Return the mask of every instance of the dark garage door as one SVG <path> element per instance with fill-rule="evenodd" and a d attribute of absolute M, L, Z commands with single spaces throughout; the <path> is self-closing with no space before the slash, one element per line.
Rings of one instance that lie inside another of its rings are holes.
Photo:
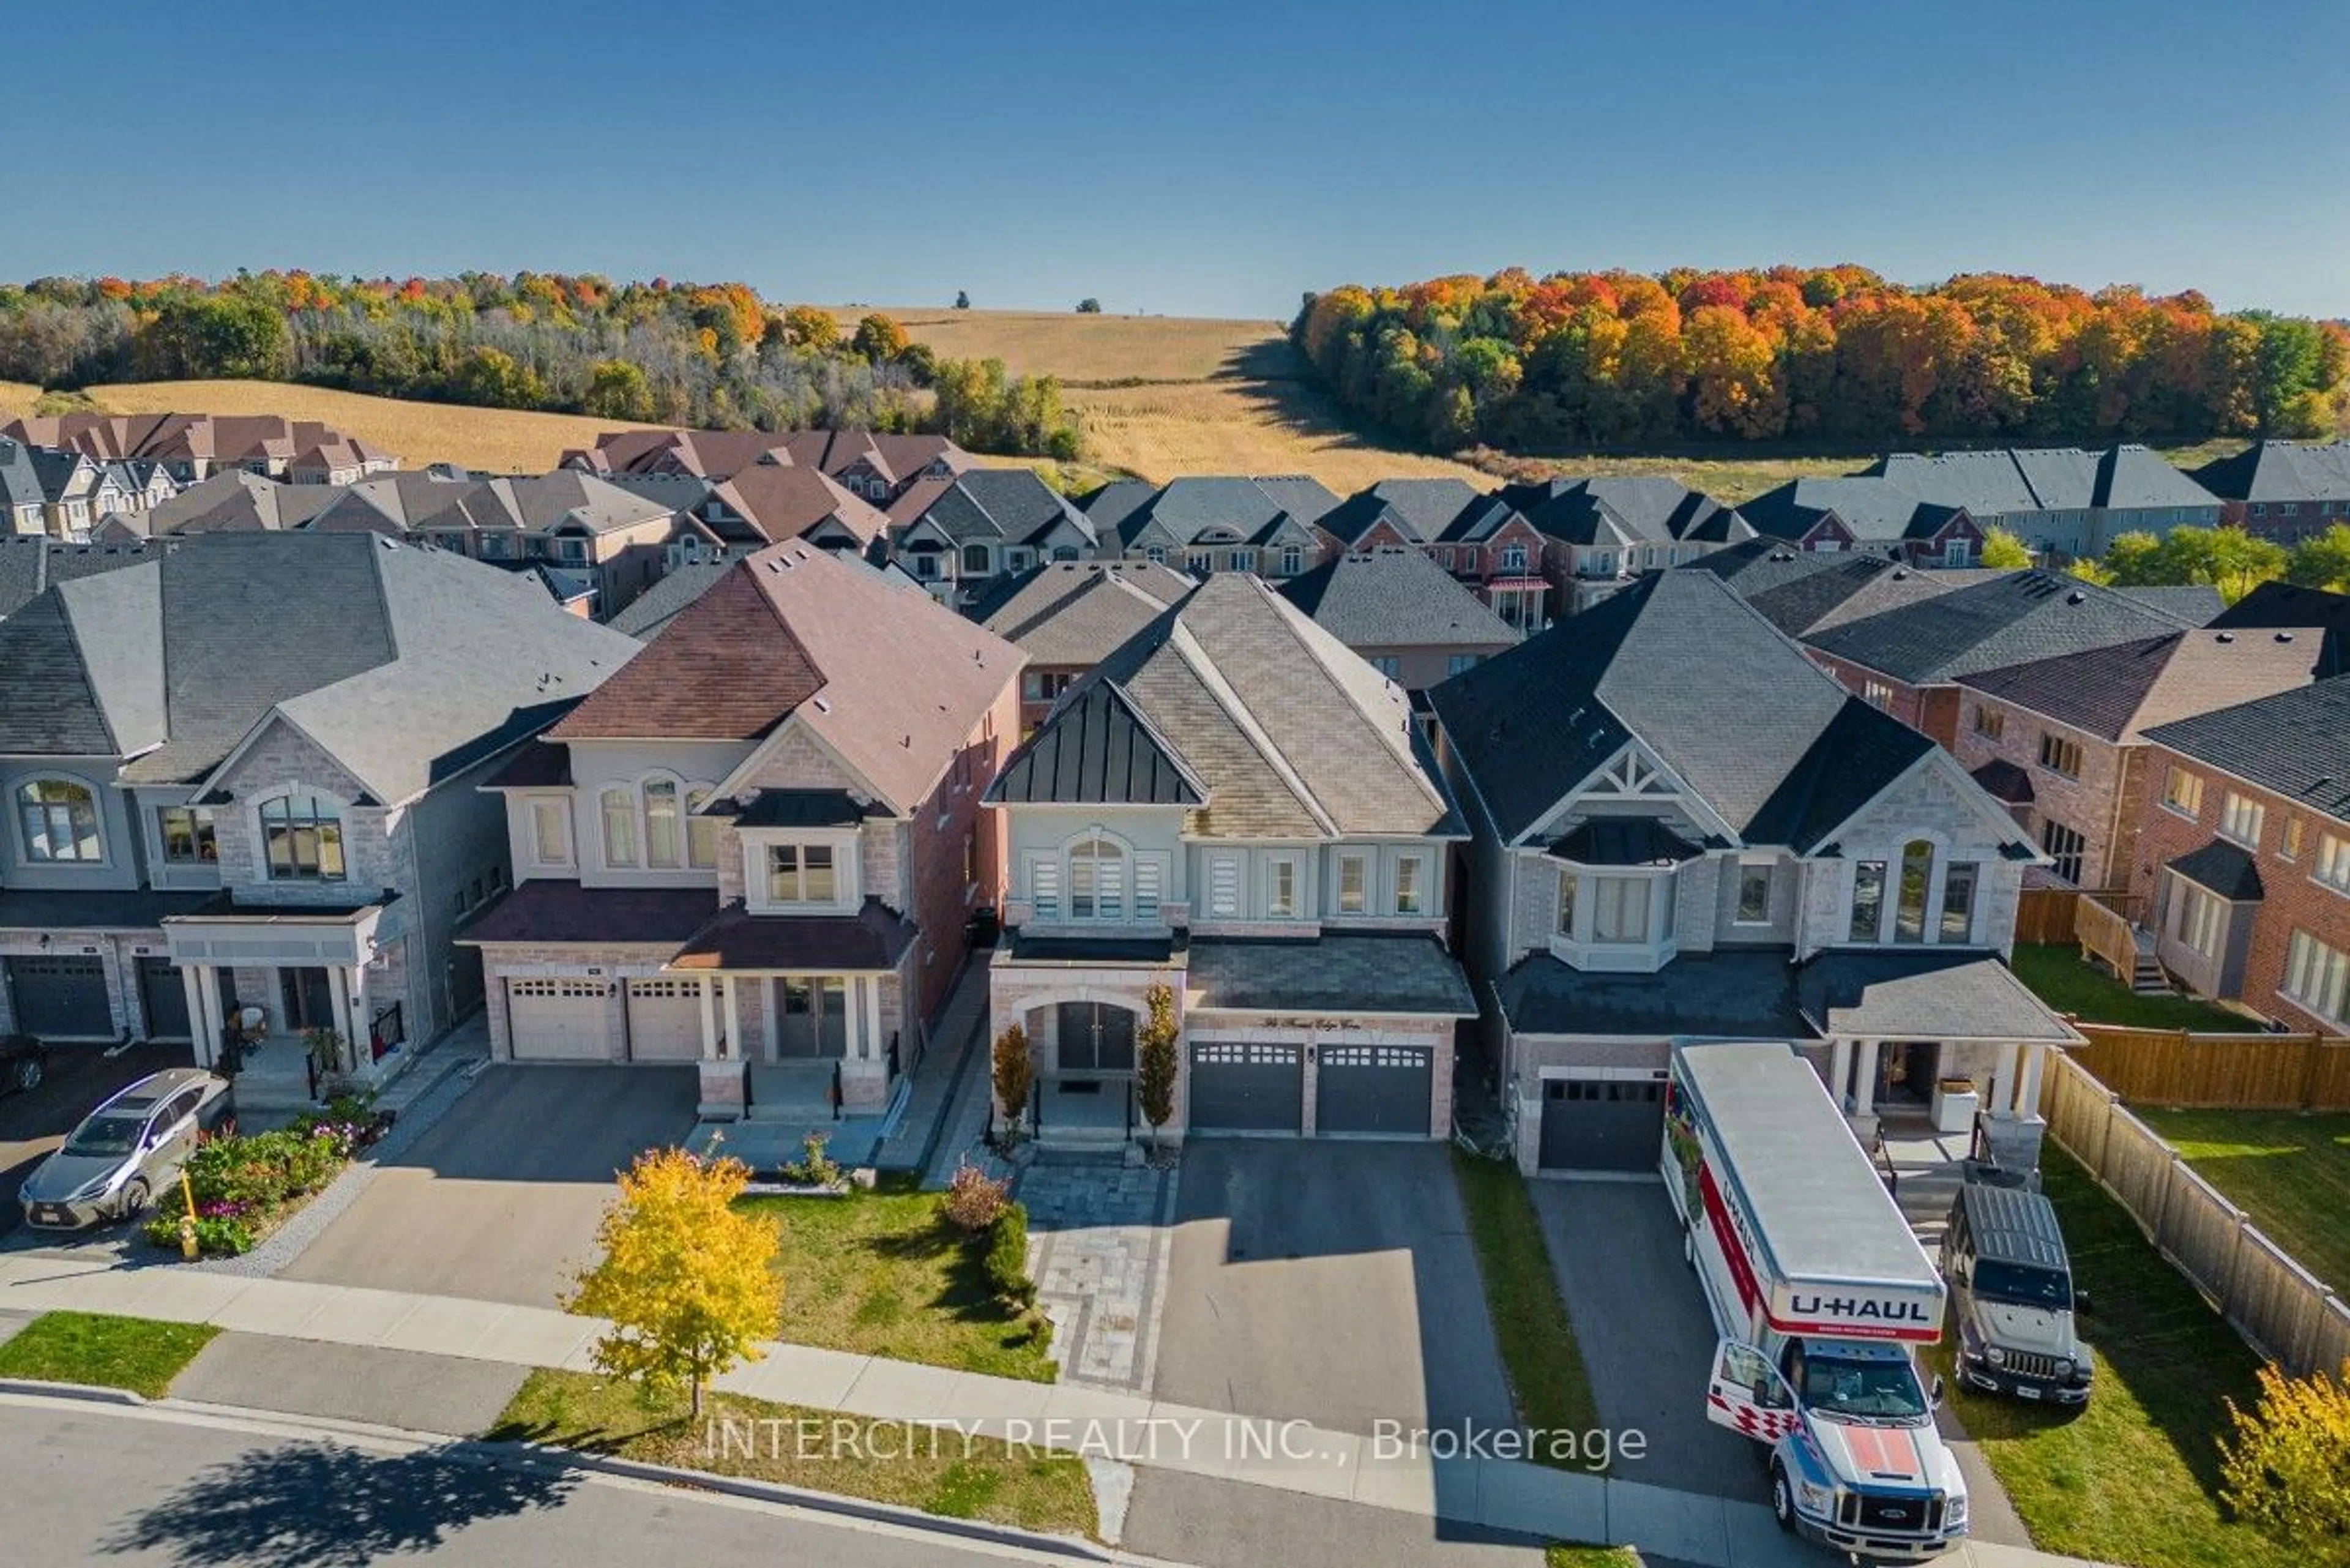
<path fill-rule="evenodd" d="M 1316 1129 L 1318 1133 L 1368 1133 L 1426 1137 L 1430 1134 L 1433 1052 L 1430 1048 L 1387 1045 L 1324 1045 L 1319 1046 L 1316 1089 Z"/>
<path fill-rule="evenodd" d="M 102 961 L 97 956 L 36 955 L 9 957 L 5 964 L 18 1030 L 45 1038 L 110 1038 L 114 1033 Z"/>
<path fill-rule="evenodd" d="M 1544 1080 L 1539 1166 L 1543 1169 L 1621 1171 L 1647 1171 L 1658 1167 L 1661 1147 L 1663 1085 L 1654 1080 Z"/>
<path fill-rule="evenodd" d="M 186 992 L 181 971 L 163 957 L 140 957 L 137 961 L 147 1034 L 150 1039 L 176 1040 L 192 1038 Z"/>
<path fill-rule="evenodd" d="M 1298 1132 L 1302 1127 L 1303 1049 L 1301 1045 L 1254 1042 L 1194 1042 L 1190 1081 L 1190 1126 L 1196 1130 Z"/>

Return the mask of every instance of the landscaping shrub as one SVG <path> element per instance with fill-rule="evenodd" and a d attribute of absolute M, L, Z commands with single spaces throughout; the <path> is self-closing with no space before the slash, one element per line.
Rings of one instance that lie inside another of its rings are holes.
<path fill-rule="evenodd" d="M 997 1102 L 1010 1123 L 1016 1126 L 1028 1112 L 1035 1069 L 1030 1044 L 1024 1029 L 1015 1022 L 993 1041 L 991 1060 L 991 1080 Z"/>
<path fill-rule="evenodd" d="M 239 1256 L 252 1250 L 257 1240 L 250 1224 L 241 1218 L 222 1215 L 209 1216 L 200 1214 L 194 1227 L 199 1251 L 202 1256 Z M 142 1230 L 147 1240 L 159 1247 L 177 1250 L 181 1243 L 181 1216 L 161 1212 L 149 1220 Z"/>
<path fill-rule="evenodd" d="M 1024 1308 L 1034 1303 L 1036 1288 L 1027 1271 L 1027 1215 L 1024 1205 L 1015 1202 L 1007 1204 L 987 1229 L 983 1265 L 991 1287 L 1005 1301 Z"/>
<path fill-rule="evenodd" d="M 2350 1362 L 2344 1363 L 2338 1381 L 2321 1373 L 2303 1379 L 2289 1379 L 2272 1364 L 2260 1369 L 2261 1399 L 2251 1412 L 2229 1402 L 2236 1436 L 2221 1444 L 2226 1499 L 2237 1516 L 2281 1543 L 2309 1549 L 2312 1561 L 2333 1561 L 2350 1552 Z"/>
<path fill-rule="evenodd" d="M 208 1255 L 237 1255 L 252 1249 L 261 1230 L 284 1207 L 324 1189 L 348 1163 L 359 1132 L 350 1124 L 304 1117 L 286 1128 L 251 1136 L 230 1135 L 204 1139 L 182 1167 L 196 1210 L 199 1247 Z M 178 1249 L 182 1207 L 167 1198 L 144 1233 L 159 1246 Z"/>
<path fill-rule="evenodd" d="M 841 1167 L 827 1156 L 828 1134 L 812 1130 L 803 1138 L 803 1154 L 800 1159 L 785 1163 L 780 1169 L 784 1180 L 797 1185 L 824 1188 L 837 1184 L 841 1177 Z"/>
<path fill-rule="evenodd" d="M 976 1235 L 994 1226 L 1009 1202 L 1009 1182 L 988 1177 L 984 1171 L 966 1159 L 958 1167 L 941 1199 L 941 1210 L 950 1222 L 967 1235 Z"/>

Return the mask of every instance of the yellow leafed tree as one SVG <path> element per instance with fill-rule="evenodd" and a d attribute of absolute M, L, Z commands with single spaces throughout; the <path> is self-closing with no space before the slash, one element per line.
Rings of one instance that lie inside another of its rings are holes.
<path fill-rule="evenodd" d="M 2302 1379 L 2288 1378 L 2272 1364 L 2260 1370 L 2261 1399 L 2251 1412 L 2228 1402 L 2235 1429 L 2233 1441 L 2222 1440 L 2222 1473 L 2227 1500 L 2239 1517 L 2272 1538 L 2300 1548 L 2310 1563 L 2350 1563 L 2350 1361 L 2333 1378 L 2321 1372 Z"/>
<path fill-rule="evenodd" d="M 704 1383 L 741 1361 L 758 1359 L 756 1342 L 779 1331 L 780 1293 L 770 1267 L 778 1244 L 773 1227 L 731 1208 L 750 1179 L 747 1167 L 734 1158 L 700 1159 L 681 1148 L 646 1152 L 619 1179 L 619 1198 L 606 1210 L 598 1233 L 604 1259 L 579 1275 L 566 1309 L 612 1320 L 615 1328 L 593 1347 L 596 1363 L 601 1370 L 660 1390 L 688 1385 L 692 1415 L 700 1417 Z"/>

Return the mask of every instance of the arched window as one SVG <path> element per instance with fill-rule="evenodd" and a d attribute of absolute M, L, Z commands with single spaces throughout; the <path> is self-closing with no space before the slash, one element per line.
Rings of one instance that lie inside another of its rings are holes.
<path fill-rule="evenodd" d="M 332 800 L 310 794 L 288 794 L 265 801 L 259 809 L 267 875 L 272 880 L 343 880 L 346 871 L 339 808 Z"/>
<path fill-rule="evenodd" d="M 608 867 L 633 868 L 638 863 L 636 841 L 637 809 L 636 792 L 625 786 L 612 786 L 602 791 L 599 797 L 606 863 Z"/>
<path fill-rule="evenodd" d="M 1099 836 L 1076 840 L 1068 848 L 1070 915 L 1073 919 L 1116 921 L 1123 919 L 1126 867 L 1124 848 L 1114 841 Z"/>
<path fill-rule="evenodd" d="M 88 785 L 69 779 L 40 779 L 25 783 L 18 791 L 18 807 L 27 858 L 37 862 L 97 862 L 105 857 L 95 794 Z"/>
<path fill-rule="evenodd" d="M 1894 937 L 1896 942 L 1920 942 L 1924 940 L 1926 914 L 1931 879 L 1934 848 L 1929 841 L 1921 839 L 1910 841 L 1903 849 Z"/>
<path fill-rule="evenodd" d="M 652 868 L 671 869 L 681 866 L 683 832 L 679 788 L 675 782 L 665 779 L 646 780 L 642 787 L 647 865 Z"/>

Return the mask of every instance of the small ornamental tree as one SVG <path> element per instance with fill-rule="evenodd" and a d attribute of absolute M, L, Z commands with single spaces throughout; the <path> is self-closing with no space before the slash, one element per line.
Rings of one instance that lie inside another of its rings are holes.
<path fill-rule="evenodd" d="M 1025 1111 L 1035 1079 L 1035 1067 L 1028 1038 L 1023 1026 L 1015 1022 L 1005 1029 L 993 1042 L 992 1063 L 992 1079 L 997 1101 L 1010 1122 L 1017 1124 Z"/>
<path fill-rule="evenodd" d="M 692 1416 L 700 1417 L 705 1382 L 741 1361 L 759 1358 L 756 1342 L 779 1332 L 780 1292 L 770 1267 L 779 1242 L 773 1226 L 731 1207 L 750 1179 L 747 1167 L 732 1158 L 704 1161 L 681 1148 L 645 1152 L 619 1179 L 619 1198 L 607 1209 L 598 1230 L 603 1261 L 577 1276 L 577 1287 L 562 1303 L 568 1311 L 611 1319 L 615 1327 L 592 1348 L 595 1365 L 608 1375 L 632 1379 L 656 1390 L 688 1385 Z"/>
<path fill-rule="evenodd" d="M 2238 1517 L 2272 1539 L 2301 1550 L 2304 1561 L 2314 1563 L 2350 1561 L 2350 1361 L 2345 1361 L 2335 1378 L 2319 1373 L 2303 1379 L 2289 1378 L 2272 1364 L 2260 1370 L 2261 1400 L 2250 1412 L 2228 1401 L 2235 1435 L 2221 1441 L 2223 1494 Z"/>
<path fill-rule="evenodd" d="M 1159 1130 L 1172 1117 L 1175 1087 L 1179 1070 L 1178 1043 L 1179 1030 L 1171 986 L 1162 981 L 1152 984 L 1146 992 L 1147 1017 L 1138 1035 L 1138 1090 L 1141 1110 L 1152 1131 L 1153 1147 L 1158 1146 Z"/>
<path fill-rule="evenodd" d="M 2034 565 L 2033 554 L 2017 535 L 2006 528 L 1993 527 L 1985 532 L 1980 557 L 1981 565 L 1987 568 L 2012 570 L 2029 568 Z"/>

